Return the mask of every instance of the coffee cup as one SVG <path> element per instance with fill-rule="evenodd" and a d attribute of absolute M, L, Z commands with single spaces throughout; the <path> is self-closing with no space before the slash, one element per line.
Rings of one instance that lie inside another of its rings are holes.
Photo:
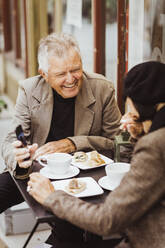
<path fill-rule="evenodd" d="M 130 165 L 129 163 L 119 162 L 115 162 L 113 163 L 112 163 L 106 166 L 105 169 L 107 177 L 109 184 L 113 185 L 115 188 L 119 186 L 121 181 L 126 174 L 130 169 Z"/>
<path fill-rule="evenodd" d="M 70 169 L 70 165 L 72 158 L 73 157 L 69 154 L 65 153 L 51 153 L 53 154 L 49 154 L 41 156 L 40 156 L 38 160 L 40 164 L 47 167 L 52 173 L 60 175 L 66 174 L 69 170 Z M 42 163 L 44 162 L 42 160 L 46 161 L 46 163 Z"/>

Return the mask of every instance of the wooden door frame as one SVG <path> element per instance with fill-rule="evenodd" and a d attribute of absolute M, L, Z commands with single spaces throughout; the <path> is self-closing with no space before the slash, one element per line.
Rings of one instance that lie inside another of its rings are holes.
<path fill-rule="evenodd" d="M 118 43 L 118 47 L 117 62 L 118 60 L 117 69 L 117 101 L 120 110 L 123 114 L 125 109 L 123 99 L 123 79 L 126 72 L 127 66 L 126 66 L 128 62 L 126 56 L 126 52 L 128 56 L 128 31 L 126 28 L 126 20 L 127 22 L 127 28 L 128 26 L 128 0 L 117 0 L 117 13 Z M 100 0 L 92 0 L 92 9 L 94 37 L 94 49 L 93 53 L 94 59 L 94 72 L 99 73 L 105 75 L 106 71 L 105 70 L 105 34 L 106 36 L 105 27 L 106 23 L 105 21 L 106 5 L 106 0 L 98 1 Z"/>

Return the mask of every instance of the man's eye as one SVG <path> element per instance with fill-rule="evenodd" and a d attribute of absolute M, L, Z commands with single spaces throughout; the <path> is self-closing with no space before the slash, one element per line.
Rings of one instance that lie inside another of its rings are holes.
<path fill-rule="evenodd" d="M 80 71 L 80 68 L 75 69 L 71 70 L 72 73 Z"/>
<path fill-rule="evenodd" d="M 61 73 L 54 76 L 58 77 L 64 77 L 65 75 L 65 73 Z"/>

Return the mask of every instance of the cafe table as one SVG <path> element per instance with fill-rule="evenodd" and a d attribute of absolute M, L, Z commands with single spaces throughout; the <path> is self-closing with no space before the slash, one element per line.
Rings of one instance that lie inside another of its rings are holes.
<path fill-rule="evenodd" d="M 28 179 L 22 180 L 13 178 L 23 197 L 31 209 L 34 216 L 36 222 L 29 235 L 23 247 L 24 248 L 26 247 L 39 224 L 42 223 L 46 223 L 53 227 L 56 219 L 55 215 L 45 209 L 44 207 L 31 197 L 27 191 L 27 185 Z M 85 177 L 91 177 L 96 180 L 97 183 L 101 177 L 105 176 L 105 167 L 103 166 L 101 167 L 95 168 L 88 170 L 80 170 L 80 172 L 76 177 L 76 178 Z M 109 192 L 110 191 L 104 190 L 104 193 L 100 195 L 82 198 L 84 200 L 93 203 L 100 203 L 104 201 Z M 33 172 L 38 172 L 42 167 L 37 161 L 33 161 Z M 112 155 L 110 152 L 106 151 L 100 151 L 99 153 L 103 154 L 111 159 Z"/>

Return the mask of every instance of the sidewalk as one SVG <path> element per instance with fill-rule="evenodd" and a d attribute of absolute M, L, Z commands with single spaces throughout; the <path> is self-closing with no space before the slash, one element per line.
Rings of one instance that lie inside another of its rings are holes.
<path fill-rule="evenodd" d="M 0 248 L 22 248 L 25 242 L 28 237 L 29 233 L 5 236 L 2 231 L 1 229 L 0 232 Z M 28 245 L 27 244 L 27 248 L 36 248 L 42 243 L 46 240 L 50 233 L 50 231 L 48 230 L 44 231 L 41 231 L 35 232 L 30 241 Z"/>

